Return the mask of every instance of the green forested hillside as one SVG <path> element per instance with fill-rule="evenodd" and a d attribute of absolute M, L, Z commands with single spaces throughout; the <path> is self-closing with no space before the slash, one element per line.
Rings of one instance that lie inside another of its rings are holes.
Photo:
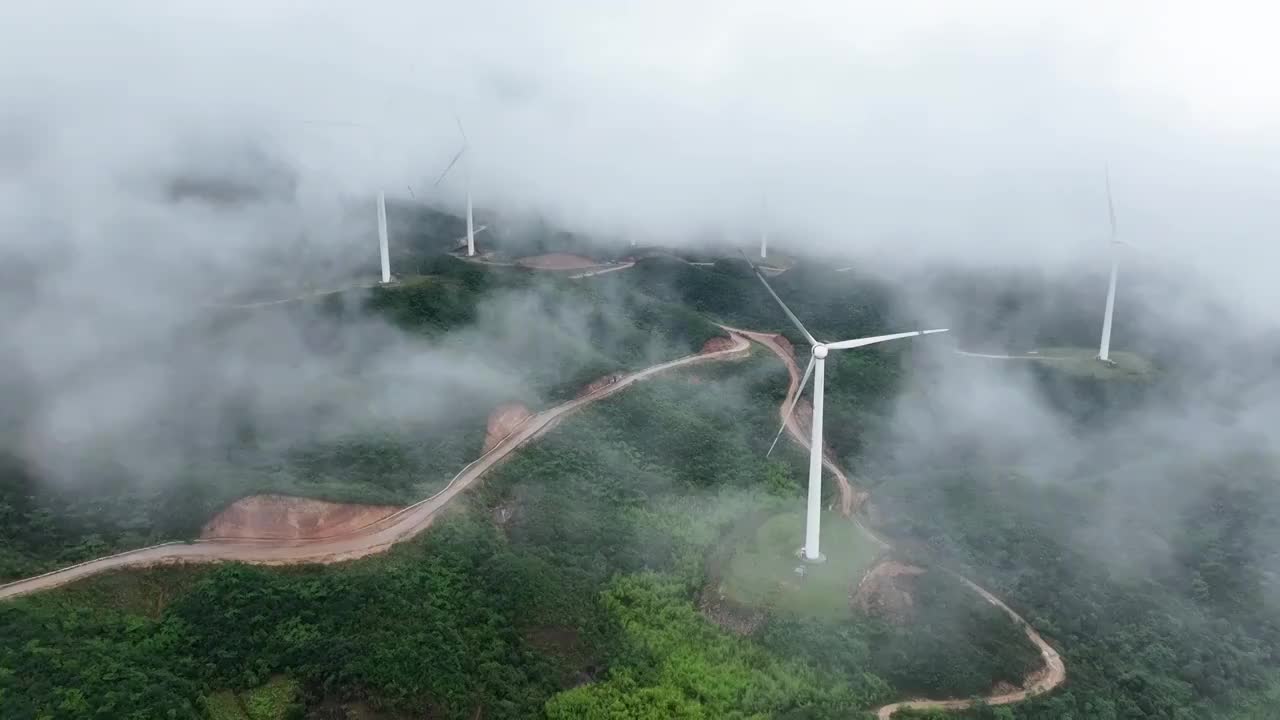
<path fill-rule="evenodd" d="M 478 379 L 471 386 L 404 373 L 405 393 L 420 394 L 422 410 L 405 409 L 384 418 L 373 412 L 352 413 L 373 394 L 383 394 L 387 368 L 352 365 L 319 380 L 318 396 L 300 416 L 272 422 L 250 411 L 254 398 L 199 409 L 227 430 L 201 437 L 162 478 L 139 478 L 129 469 L 106 458 L 85 475 L 53 483 L 39 466 L 22 458 L 20 423 L 0 439 L 0 581 L 119 550 L 197 534 L 201 525 L 226 504 L 242 496 L 270 492 L 354 502 L 408 504 L 432 493 L 481 451 L 487 415 L 500 403 L 520 402 L 536 410 L 573 397 L 584 385 L 612 372 L 631 370 L 698 351 L 719 329 L 687 309 L 632 289 L 540 277 L 525 272 L 482 267 L 438 255 L 423 268 L 432 273 L 397 287 L 375 289 L 362 303 L 347 304 L 335 298 L 300 305 L 221 311 L 205 320 L 203 335 L 193 333 L 191 342 L 208 344 L 211 353 L 238 330 L 269 322 L 293 323 L 308 329 L 314 352 L 360 354 L 347 346 L 343 335 L 386 320 L 419 336 L 422 362 L 455 363 L 459 373 L 474 371 Z M 175 416 L 152 419 L 158 425 L 181 423 L 188 408 L 174 408 Z M 398 363 L 417 363 L 420 358 L 395 350 Z M 371 359 L 394 350 L 371 345 Z M 281 423 L 290 426 L 287 436 L 275 432 Z"/>
<path fill-rule="evenodd" d="M 1280 511 L 1275 459 L 1260 436 L 1238 432 L 1231 442 L 1177 443 L 1139 420 L 1176 421 L 1187 408 L 1184 381 L 1196 366 L 1165 363 L 1147 384 L 1117 385 L 1035 369 L 984 369 L 908 344 L 841 355 L 828 365 L 827 442 L 872 496 L 867 520 L 894 542 L 897 558 L 932 569 L 912 583 L 912 619 L 901 625 L 860 614 L 824 620 L 768 611 L 751 636 L 735 635 L 705 620 L 696 608 L 745 519 L 799 506 L 804 456 L 789 443 L 764 462 L 787 380 L 775 358 L 758 350 L 751 361 L 700 366 L 638 385 L 587 410 L 513 457 L 420 538 L 379 557 L 331 567 L 165 569 L 104 577 L 1 606 L 0 717 L 211 717 L 213 706 L 246 713 L 245 702 L 295 682 L 308 718 L 731 717 L 843 718 L 903 696 L 971 696 L 1014 681 L 1039 661 L 1017 628 L 935 568 L 956 569 L 1006 600 L 1063 654 L 1069 680 L 1050 695 L 1017 705 L 919 717 L 1134 720 L 1267 717 L 1280 663 L 1275 573 Z M 551 404 L 601 372 L 636 367 L 694 350 L 716 332 L 703 317 L 795 335 L 740 262 L 704 269 L 658 258 L 581 286 L 440 260 L 431 277 L 371 295 L 371 310 L 431 342 L 475 350 L 488 341 L 467 331 L 528 307 L 547 322 L 536 331 L 509 324 L 493 353 L 537 393 L 521 400 Z M 32 468 L 11 457 L 0 482 L 0 558 L 11 575 L 191 530 L 232 484 L 176 483 L 149 495 L 130 491 L 126 477 L 102 484 L 100 494 L 54 493 Z M 405 497 L 422 491 L 430 463 L 464 462 L 476 453 L 483 415 L 451 417 L 450 432 L 360 436 L 287 450 L 262 486 L 368 499 Z M 774 287 L 821 338 L 853 337 L 935 322 L 904 312 L 909 304 L 869 279 L 800 268 L 775 278 Z M 980 423 L 949 403 L 972 403 L 981 390 L 1003 401 Z M 1032 402 L 1040 414 L 995 422 L 1014 399 Z M 233 453 L 208 470 L 239 476 L 244 466 Z M 1038 307 L 1016 286 L 1006 300 L 1019 308 Z M 1195 409 L 1230 414 L 1217 395 Z M 943 392 L 959 376 L 973 393 Z M 335 303 L 326 313 L 367 312 Z"/>
<path fill-rule="evenodd" d="M 641 711 L 679 717 L 844 717 L 897 694 L 882 677 L 905 677 L 914 663 L 933 663 L 938 683 L 973 683 L 963 674 L 995 669 L 981 656 L 960 674 L 951 660 L 976 639 L 963 628 L 918 646 L 931 633 L 893 629 L 851 612 L 839 635 L 855 641 L 797 653 L 794 627 L 781 619 L 758 639 L 739 638 L 705 621 L 695 609 L 708 554 L 729 527 L 746 513 L 796 505 L 804 455 L 787 446 L 769 463 L 762 462 L 787 379 L 775 359 L 763 354 L 744 363 L 695 367 L 671 378 L 649 381 L 590 408 L 508 462 L 424 537 L 377 558 L 325 568 L 271 569 L 234 566 L 115 575 L 0 606 L 0 632 L 17 640 L 0 651 L 0 703 L 6 717 L 67 717 L 133 706 L 145 713 L 185 712 L 222 691 L 244 692 L 280 675 L 298 680 L 311 709 L 357 703 L 392 716 L 473 717 L 480 707 L 485 717 L 633 717 Z M 939 586 L 939 614 L 968 591 Z M 866 640 L 884 641 L 888 653 L 867 652 Z"/>

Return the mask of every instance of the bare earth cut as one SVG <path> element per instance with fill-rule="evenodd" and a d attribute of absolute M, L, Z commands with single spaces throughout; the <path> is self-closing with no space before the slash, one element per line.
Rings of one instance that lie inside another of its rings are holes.
<path fill-rule="evenodd" d="M 523 267 L 541 270 L 578 270 L 597 267 L 605 265 L 592 259 L 576 255 L 560 253 L 552 253 L 543 255 L 526 257 L 518 260 L 517 264 Z"/>
<path fill-rule="evenodd" d="M 591 382 L 579 390 L 576 397 L 581 398 L 589 396 L 617 382 L 625 376 L 621 373 L 611 373 Z"/>
<path fill-rule="evenodd" d="M 515 265 L 529 269 L 548 271 L 579 271 L 566 276 L 571 279 L 579 279 L 626 269 L 634 266 L 635 262 L 631 260 L 614 263 L 603 263 L 587 258 L 570 254 L 554 253 L 522 258 L 516 261 Z"/>
<path fill-rule="evenodd" d="M 853 603 L 864 612 L 880 616 L 895 624 L 905 624 L 910 618 L 914 605 L 914 601 L 905 584 L 898 578 L 908 578 L 926 573 L 925 569 L 886 559 L 867 572 L 859 582 L 853 594 Z"/>
<path fill-rule="evenodd" d="M 530 410 L 524 405 L 517 403 L 509 403 L 497 407 L 490 415 L 487 421 L 486 437 L 482 450 L 486 452 L 494 447 L 503 439 L 512 433 L 523 423 L 533 416 Z"/>
<path fill-rule="evenodd" d="M 256 495 L 237 500 L 204 525 L 200 539 L 267 539 L 288 540 L 319 539 L 349 534 L 385 518 L 402 508 L 395 506 L 368 505 L 330 502 L 314 499 L 280 495 Z"/>
<path fill-rule="evenodd" d="M 700 354 L 706 354 L 718 352 L 729 349 L 733 346 L 734 341 L 732 337 L 718 336 L 720 337 L 714 337 L 706 341 L 700 350 Z"/>

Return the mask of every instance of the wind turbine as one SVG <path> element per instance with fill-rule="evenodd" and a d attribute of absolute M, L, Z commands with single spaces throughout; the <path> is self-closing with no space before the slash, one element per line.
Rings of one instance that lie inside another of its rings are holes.
<path fill-rule="evenodd" d="M 1111 233 L 1110 237 L 1111 255 L 1111 263 L 1110 276 L 1105 308 L 1102 332 L 1098 359 L 1105 363 L 1112 364 L 1109 355 L 1119 259 L 1119 246 L 1123 244 L 1117 237 L 1116 221 L 1109 177 L 1109 167 L 1104 169 Z"/>
<path fill-rule="evenodd" d="M 377 197 L 377 215 L 382 283 L 391 283 L 391 278 L 389 256 L 387 220 L 385 198 L 385 191 L 379 191 Z"/>
<path fill-rule="evenodd" d="M 761 272 L 748 258 L 748 264 L 790 321 L 811 345 L 811 357 L 795 395 L 785 413 L 782 426 L 769 449 L 770 454 L 786 426 L 811 375 L 814 379 L 814 395 L 811 434 L 805 541 L 802 558 L 810 562 L 820 562 L 824 558 L 819 551 L 821 483 L 822 474 L 824 375 L 825 360 L 829 351 L 858 348 L 898 339 L 944 332 L 948 329 L 934 329 L 906 332 L 827 343 L 816 340 L 773 290 Z"/>
<path fill-rule="evenodd" d="M 760 259 L 767 259 L 768 226 L 767 223 L 767 200 L 762 200 L 762 212 L 760 236 Z"/>
<path fill-rule="evenodd" d="M 381 284 L 390 283 L 392 279 L 390 271 L 388 230 L 386 210 L 385 191 L 379 190 L 376 200 L 376 209 L 379 245 L 381 274 Z M 306 126 L 327 127 L 338 127 L 358 129 L 370 137 L 368 127 L 362 123 L 345 121 L 323 120 L 300 120 L 301 124 Z M 373 154 L 379 154 L 376 145 Z"/>
<path fill-rule="evenodd" d="M 474 239 L 476 231 L 474 226 L 471 187 L 471 178 L 470 163 L 468 159 L 465 175 L 466 193 L 467 257 L 475 256 L 475 248 Z M 462 146 L 433 185 L 438 186 L 444 179 L 457 162 L 462 158 L 469 148 L 469 142 L 459 117 L 455 117 L 463 142 Z"/>

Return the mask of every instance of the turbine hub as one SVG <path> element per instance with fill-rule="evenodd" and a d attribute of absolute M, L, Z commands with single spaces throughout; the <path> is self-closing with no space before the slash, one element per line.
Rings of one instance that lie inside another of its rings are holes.
<path fill-rule="evenodd" d="M 822 359 L 826 357 L 828 353 L 828 348 L 822 344 L 815 344 L 812 349 L 813 356 L 818 359 Z"/>

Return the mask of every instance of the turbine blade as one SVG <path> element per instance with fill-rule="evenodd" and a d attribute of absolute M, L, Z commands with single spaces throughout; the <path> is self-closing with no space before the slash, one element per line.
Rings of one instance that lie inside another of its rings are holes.
<path fill-rule="evenodd" d="M 459 130 L 464 142 L 464 148 L 469 144 L 469 140 L 466 133 L 462 123 L 459 116 L 455 111 L 455 120 Z"/>
<path fill-rule="evenodd" d="M 1104 166 L 1104 174 L 1105 180 L 1111 231 L 1111 239 L 1115 243 L 1117 235 L 1117 228 L 1116 219 L 1109 176 L 1109 166 Z"/>
<path fill-rule="evenodd" d="M 407 185 L 406 187 L 411 198 L 412 199 L 416 200 L 416 196 L 411 185 Z"/>
<path fill-rule="evenodd" d="M 855 348 L 884 342 L 898 339 L 944 332 L 948 332 L 948 329 L 931 329 L 929 330 L 915 331 L 856 339 L 849 340 L 825 344 L 828 349 L 835 350 Z"/>
<path fill-rule="evenodd" d="M 438 186 L 443 180 L 461 157 L 465 153 L 466 149 L 465 144 L 464 147 L 458 151 L 434 183 L 433 186 Z"/>
<path fill-rule="evenodd" d="M 782 425 L 779 430 L 769 448 L 766 457 L 770 456 L 778 441 L 785 430 L 788 422 L 808 382 L 814 368 L 815 360 L 811 353 L 810 360 L 801 381 L 793 398 L 783 417 Z"/>
<path fill-rule="evenodd" d="M 740 252 L 750 267 L 769 293 L 780 306 L 787 317 L 808 341 L 812 345 L 819 344 L 798 319 L 773 290 L 764 277 L 752 262 L 745 252 L 740 250 Z"/>

